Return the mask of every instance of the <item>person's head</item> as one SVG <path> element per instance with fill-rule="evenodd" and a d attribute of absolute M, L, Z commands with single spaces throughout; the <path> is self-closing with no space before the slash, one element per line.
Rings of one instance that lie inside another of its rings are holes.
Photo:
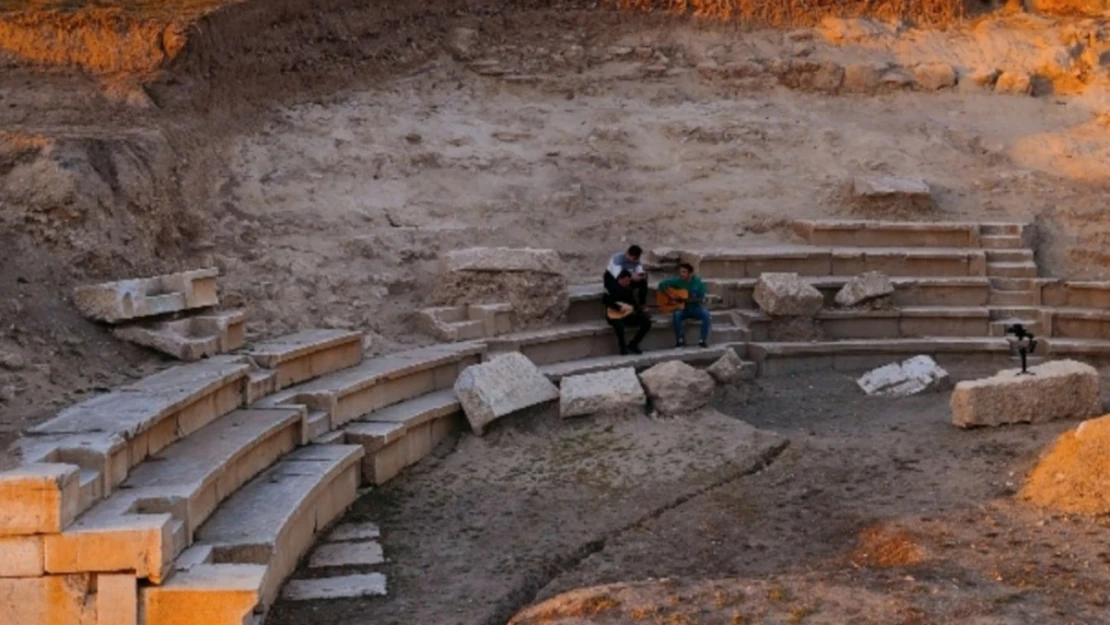
<path fill-rule="evenodd" d="M 626 255 L 629 260 L 634 262 L 638 262 L 642 256 L 643 251 L 641 247 L 637 245 L 631 245 L 626 252 Z"/>
<path fill-rule="evenodd" d="M 622 270 L 617 278 L 618 283 L 622 286 L 626 288 L 630 286 L 632 277 L 630 272 L 627 270 Z"/>
<path fill-rule="evenodd" d="M 684 262 L 679 265 L 679 274 L 682 279 L 688 279 L 694 275 L 694 269 L 692 265 Z"/>

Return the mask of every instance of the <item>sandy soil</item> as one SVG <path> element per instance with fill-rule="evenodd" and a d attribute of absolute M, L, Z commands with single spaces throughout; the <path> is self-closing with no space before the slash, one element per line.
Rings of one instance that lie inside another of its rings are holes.
<path fill-rule="evenodd" d="M 638 602 L 620 598 L 612 588 L 596 595 L 618 599 L 607 608 L 552 615 L 551 606 L 567 606 L 565 597 L 542 607 L 545 618 L 521 623 L 1003 623 L 1094 623 L 1106 620 L 1102 522 L 1041 512 L 1011 499 L 1041 448 L 1072 423 L 966 431 L 951 426 L 944 392 L 894 400 L 863 397 L 849 376 L 826 373 L 759 380 L 747 405 L 722 398 L 714 412 L 693 419 L 614 421 L 601 419 L 561 425 L 553 415 L 538 414 L 512 419 L 486 440 L 468 435 L 359 503 L 349 518 L 374 520 L 382 526 L 390 593 L 387 598 L 302 604 L 279 603 L 269 622 L 359 625 L 364 623 L 493 624 L 506 622 L 515 610 L 583 586 L 668 578 L 675 584 L 652 584 Z M 959 377 L 981 374 L 971 367 L 953 367 Z M 770 464 L 757 472 L 755 457 Z M 702 580 L 724 580 L 709 587 Z"/>

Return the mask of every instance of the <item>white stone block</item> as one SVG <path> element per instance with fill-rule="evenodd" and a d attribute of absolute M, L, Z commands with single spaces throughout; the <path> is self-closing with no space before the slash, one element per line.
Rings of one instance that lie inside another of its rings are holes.
<path fill-rule="evenodd" d="M 77 466 L 64 464 L 36 463 L 25 465 L 17 469 L 0 474 L 0 536 L 13 536 L 54 533 L 60 532 L 72 523 L 78 512 L 80 496 L 79 471 Z"/>
<path fill-rule="evenodd" d="M 375 541 L 369 541 L 360 543 L 341 543 L 325 544 L 318 547 L 310 558 L 309 566 L 313 568 L 344 566 L 370 566 L 384 563 L 384 555 L 381 545 Z"/>
<path fill-rule="evenodd" d="M 824 303 L 824 297 L 818 290 L 794 273 L 765 273 L 760 276 L 753 293 L 753 298 L 763 311 L 772 316 L 796 316 L 811 317 L 821 310 Z"/>
<path fill-rule="evenodd" d="M 455 392 L 474 432 L 480 435 L 488 424 L 500 418 L 526 408 L 558 399 L 559 391 L 526 356 L 518 353 L 509 353 L 497 356 L 485 363 L 469 367 L 462 372 L 455 383 Z"/>
<path fill-rule="evenodd" d="M 857 380 L 857 384 L 867 395 L 901 397 L 913 395 L 944 384 L 948 378 L 948 373 L 929 356 L 916 356 L 900 363 L 893 363 L 870 371 Z"/>
<path fill-rule="evenodd" d="M 295 601 L 336 599 L 386 595 L 386 577 L 380 573 L 365 574 L 300 580 L 292 580 L 286 585 L 283 595 L 286 600 Z"/>
<path fill-rule="evenodd" d="M 626 413 L 643 412 L 647 397 L 633 368 L 624 368 L 582 375 L 566 377 L 561 381 L 560 408 L 560 415 L 564 418 L 589 415 L 597 413 Z"/>

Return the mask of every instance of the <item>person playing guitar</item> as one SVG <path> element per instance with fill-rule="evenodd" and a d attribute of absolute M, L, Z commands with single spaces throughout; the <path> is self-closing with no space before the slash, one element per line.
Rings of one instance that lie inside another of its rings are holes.
<path fill-rule="evenodd" d="M 685 347 L 685 335 L 683 329 L 683 321 L 687 319 L 697 319 L 701 321 L 699 346 L 708 348 L 708 338 L 711 327 L 711 318 L 709 312 L 703 305 L 706 295 L 705 286 L 701 279 L 695 275 L 693 266 L 688 263 L 680 263 L 679 268 L 679 276 L 668 278 L 660 282 L 656 292 L 660 311 L 664 313 L 673 313 L 673 324 L 677 348 Z"/>
<path fill-rule="evenodd" d="M 607 321 L 613 328 L 616 335 L 621 355 L 634 354 L 641 354 L 640 343 L 650 330 L 652 324 L 651 319 L 639 302 L 638 294 L 632 285 L 632 273 L 626 270 L 621 270 L 613 283 L 607 284 L 603 300 L 606 310 Z M 638 330 L 631 342 L 626 344 L 625 328 L 630 325 L 637 326 Z"/>

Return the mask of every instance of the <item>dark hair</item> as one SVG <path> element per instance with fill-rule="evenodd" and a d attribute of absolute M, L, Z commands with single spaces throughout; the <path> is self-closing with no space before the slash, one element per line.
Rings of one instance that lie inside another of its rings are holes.
<path fill-rule="evenodd" d="M 642 256 L 643 251 L 641 247 L 637 245 L 633 245 L 627 249 L 628 255 L 634 258 L 638 258 Z"/>
<path fill-rule="evenodd" d="M 621 270 L 617 277 L 618 280 L 625 278 L 631 278 L 632 273 L 625 269 L 626 270 Z"/>
<path fill-rule="evenodd" d="M 685 269 L 692 274 L 694 273 L 694 268 L 690 263 L 684 262 L 679 264 L 679 269 Z"/>

